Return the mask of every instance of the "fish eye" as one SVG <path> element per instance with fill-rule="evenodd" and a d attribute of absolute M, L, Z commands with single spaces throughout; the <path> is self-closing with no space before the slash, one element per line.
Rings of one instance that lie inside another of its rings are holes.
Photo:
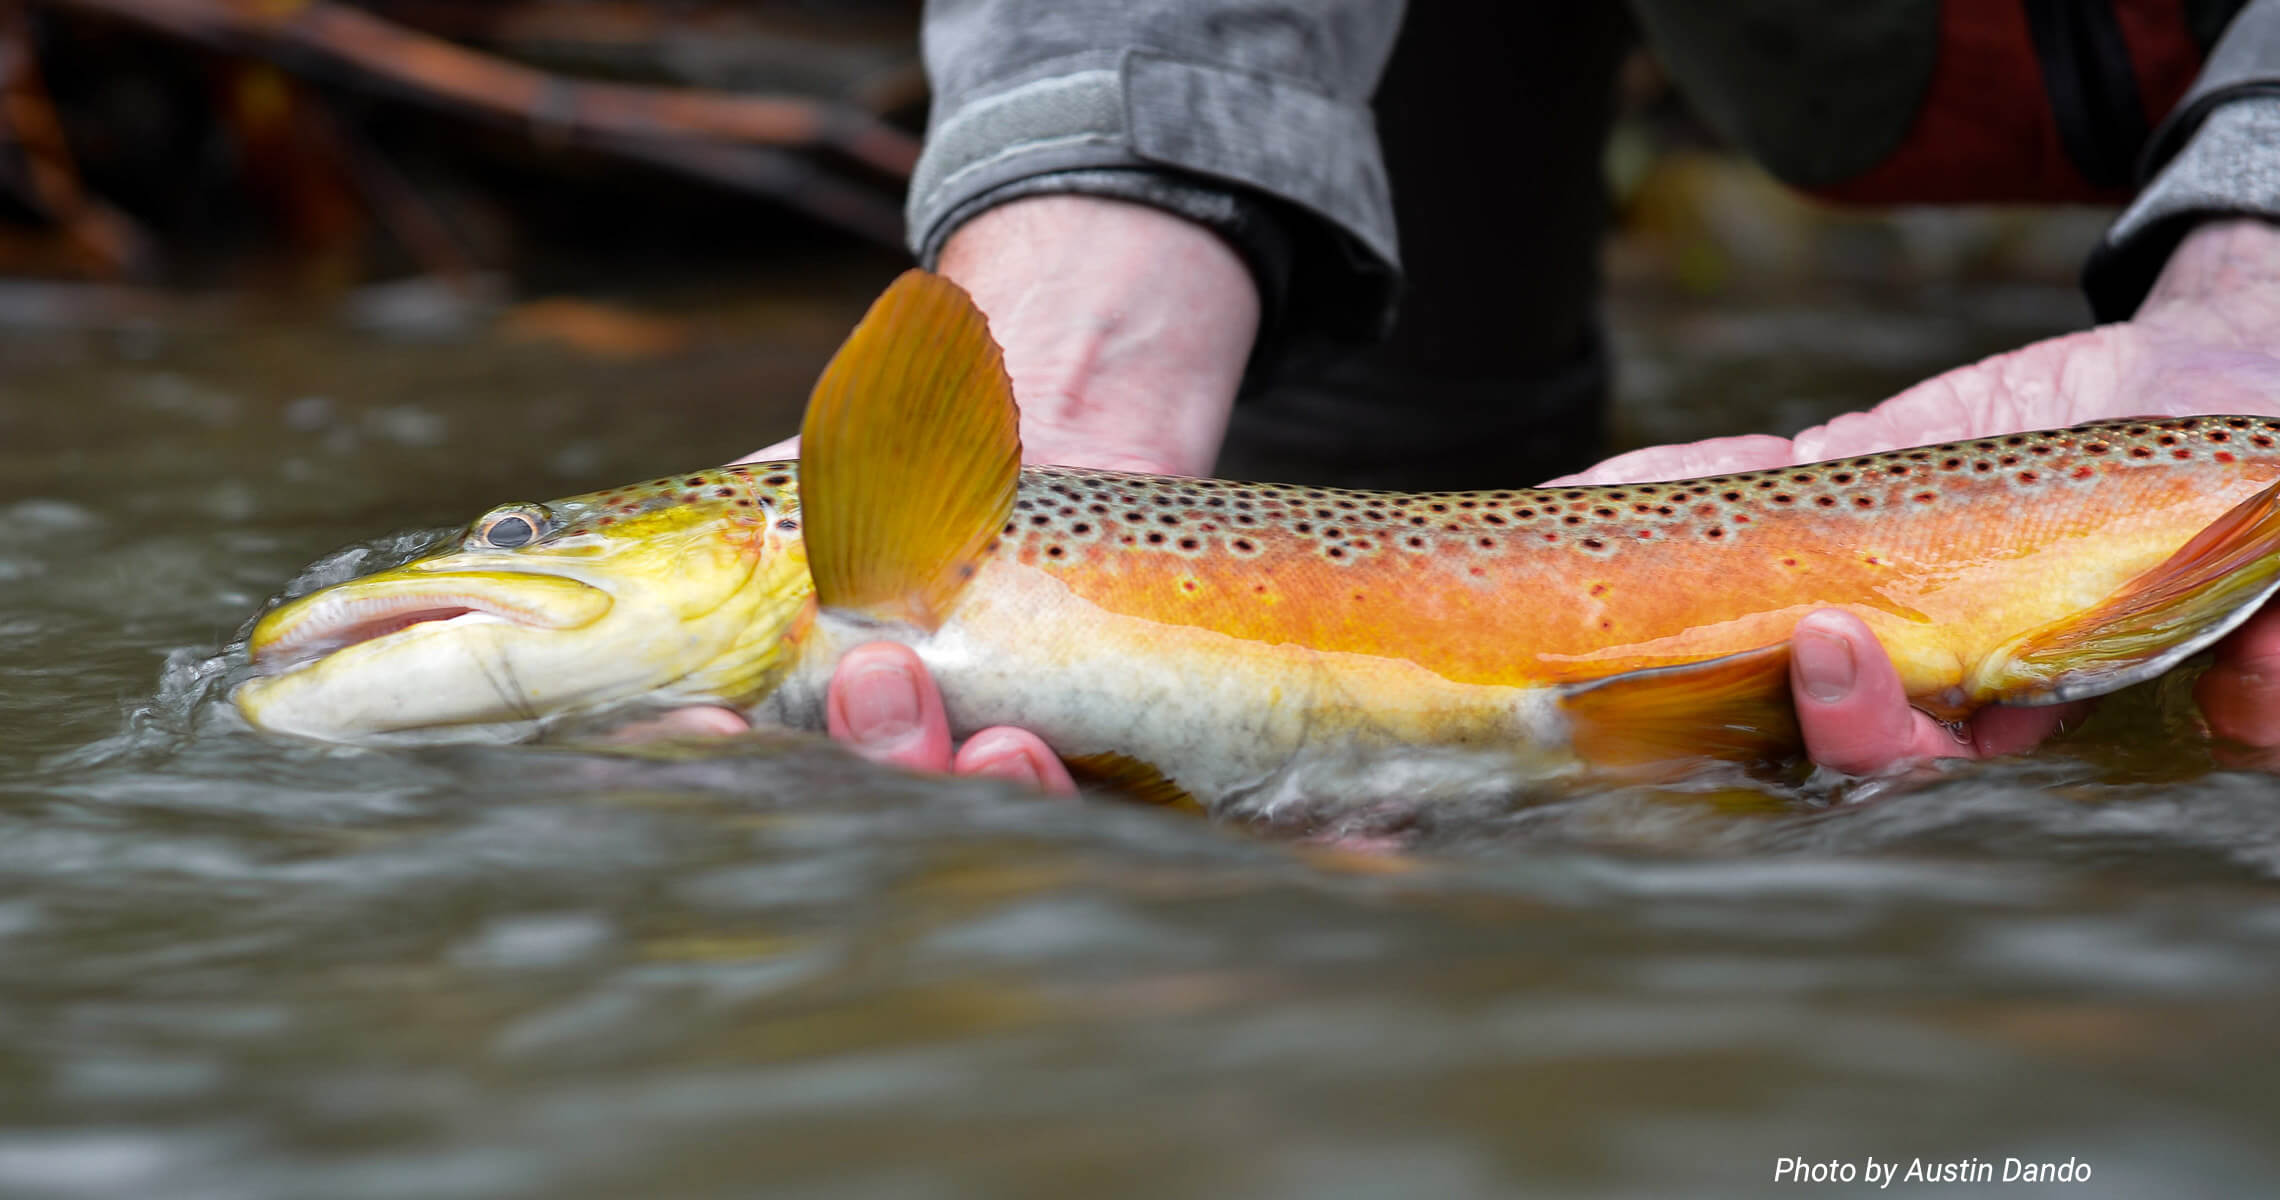
<path fill-rule="evenodd" d="M 495 548 L 518 548 L 536 541 L 547 532 L 547 518 L 542 512 L 528 508 L 516 508 L 493 513 L 479 522 L 476 532 L 477 541 Z"/>

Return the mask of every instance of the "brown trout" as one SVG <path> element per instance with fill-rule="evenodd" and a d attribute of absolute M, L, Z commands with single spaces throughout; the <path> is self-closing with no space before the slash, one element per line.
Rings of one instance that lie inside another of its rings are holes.
<path fill-rule="evenodd" d="M 1416 746 L 1488 749 L 1542 771 L 1777 755 L 1796 749 L 1785 641 L 1801 615 L 1832 605 L 1859 615 L 1889 649 L 1913 703 L 1946 720 L 1991 704 L 2036 705 L 2101 694 L 2162 672 L 2241 622 L 2280 585 L 2280 421 L 2243 416 L 2143 419 L 1937 445 L 1804 466 L 1661 483 L 1405 495 L 1021 466 L 1012 391 L 982 316 L 953 284 L 913 271 L 883 295 L 825 372 L 809 405 L 800 461 L 735 465 L 485 514 L 451 550 L 291 600 L 258 621 L 249 643 L 258 676 L 235 691 L 236 706 L 258 728 L 337 741 L 430 727 L 543 721 L 629 702 L 731 704 L 766 722 L 820 730 L 825 682 L 838 654 L 863 640 L 907 642 L 933 670 L 959 733 L 1001 723 L 1030 728 L 1079 766 L 1211 802 L 1261 792 L 1311 757 L 1353 761 Z"/>

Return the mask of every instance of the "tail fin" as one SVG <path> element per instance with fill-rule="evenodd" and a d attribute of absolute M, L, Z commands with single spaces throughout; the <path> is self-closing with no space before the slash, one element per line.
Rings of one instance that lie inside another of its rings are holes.
<path fill-rule="evenodd" d="M 2158 676 L 2240 625 L 2280 589 L 2280 485 L 2274 485 L 2233 507 L 2158 566 L 2134 579 L 2089 611 L 2024 636 L 1986 660 L 1968 691 L 1976 696 L 2029 707 L 2097 696 Z"/>

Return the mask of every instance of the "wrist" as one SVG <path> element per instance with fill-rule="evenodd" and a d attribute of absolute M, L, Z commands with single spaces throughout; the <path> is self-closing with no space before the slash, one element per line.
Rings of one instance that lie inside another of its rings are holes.
<path fill-rule="evenodd" d="M 2187 232 L 2160 271 L 2144 304 L 2148 310 L 2162 304 L 2265 292 L 2280 284 L 2280 225 L 2254 217 L 2227 217 L 2204 220 Z"/>
<path fill-rule="evenodd" d="M 2269 353 L 2280 347 L 2280 225 L 2253 217 L 2220 217 L 2201 221 L 2186 233 L 2166 262 L 2131 323 L 2153 332 L 2186 337 L 2201 343 Z"/>
<path fill-rule="evenodd" d="M 1248 268 L 1232 248 L 1206 228 L 1142 205 L 1090 196 L 1050 195 L 1015 200 L 977 215 L 945 240 L 938 269 L 966 289 L 989 318 L 1023 409 L 1024 458 L 1036 462 L 1185 474 L 1205 474 L 1212 464 L 1258 327 L 1261 302 Z"/>

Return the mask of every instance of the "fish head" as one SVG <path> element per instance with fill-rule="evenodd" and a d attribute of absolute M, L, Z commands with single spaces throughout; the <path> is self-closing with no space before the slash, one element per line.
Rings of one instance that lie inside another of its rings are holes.
<path fill-rule="evenodd" d="M 407 564 L 325 587 L 276 606 L 252 627 L 247 646 L 254 676 L 235 690 L 232 701 L 253 726 L 339 742 L 408 729 L 531 722 L 628 701 L 749 703 L 771 690 L 791 664 L 815 609 L 799 514 L 796 464 L 783 461 L 718 468 L 551 502 L 503 505 L 481 516 L 448 548 Z"/>

